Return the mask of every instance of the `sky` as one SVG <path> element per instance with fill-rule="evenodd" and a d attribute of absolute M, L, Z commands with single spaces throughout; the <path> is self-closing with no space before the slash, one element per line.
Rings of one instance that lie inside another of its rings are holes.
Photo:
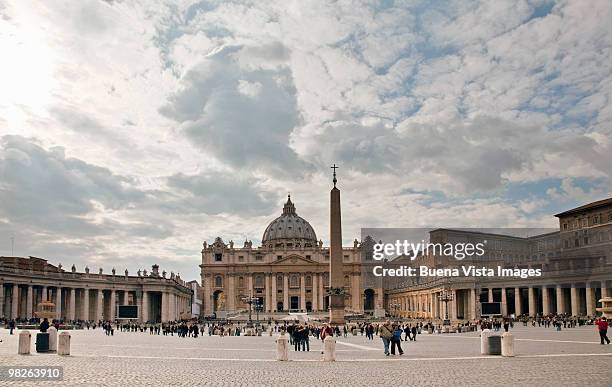
<path fill-rule="evenodd" d="M 558 227 L 554 214 L 587 202 L 612 196 L 612 4 L 608 1 L 303 1 L 106 1 L 94 0 L 56 1 L 0 0 L 0 255 L 11 255 L 11 238 L 16 256 L 39 256 L 62 266 L 135 272 L 156 263 L 168 271 L 180 272 L 183 280 L 199 279 L 201 243 L 219 236 L 240 246 L 247 239 L 258 245 L 266 225 L 280 214 L 289 191 L 299 215 L 310 221 L 320 239 L 328 241 L 331 164 L 338 163 L 338 186 L 342 192 L 343 239 L 348 246 L 367 227 Z"/>

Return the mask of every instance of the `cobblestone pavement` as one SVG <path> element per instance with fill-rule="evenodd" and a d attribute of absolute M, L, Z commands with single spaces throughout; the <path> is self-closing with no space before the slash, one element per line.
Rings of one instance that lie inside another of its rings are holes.
<path fill-rule="evenodd" d="M 404 356 L 384 357 L 380 338 L 369 341 L 363 336 L 338 338 L 336 363 L 321 362 L 321 343 L 311 339 L 311 352 L 289 352 L 290 362 L 275 362 L 275 337 L 217 337 L 181 338 L 174 336 L 152 336 L 147 333 L 115 332 L 114 336 L 108 337 L 99 329 L 72 332 L 71 356 L 64 357 L 53 354 L 37 354 L 32 342 L 32 356 L 17 356 L 18 335 L 9 336 L 7 330 L 0 328 L 0 366 L 64 365 L 64 382 L 46 383 L 52 385 L 165 385 L 215 385 L 316 385 L 320 386 L 401 385 L 463 385 L 468 386 L 489 385 L 612 386 L 612 345 L 600 345 L 594 327 L 582 327 L 557 332 L 552 329 L 523 326 L 514 328 L 516 357 L 481 356 L 479 352 L 480 345 L 478 333 L 433 335 L 421 334 L 416 342 L 402 342 L 405 352 Z M 41 383 L 29 383 L 0 381 L 0 385 L 41 385 Z"/>

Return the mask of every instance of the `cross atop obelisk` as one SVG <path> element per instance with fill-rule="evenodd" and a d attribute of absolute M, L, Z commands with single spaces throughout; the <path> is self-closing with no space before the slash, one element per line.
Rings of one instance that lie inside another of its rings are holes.
<path fill-rule="evenodd" d="M 342 242 L 341 219 L 340 191 L 336 186 L 337 181 L 336 174 L 337 167 L 335 163 L 331 168 L 333 169 L 333 182 L 334 186 L 330 193 L 330 263 L 329 288 L 330 294 L 329 298 L 330 324 L 344 324 L 344 290 L 343 259 Z"/>

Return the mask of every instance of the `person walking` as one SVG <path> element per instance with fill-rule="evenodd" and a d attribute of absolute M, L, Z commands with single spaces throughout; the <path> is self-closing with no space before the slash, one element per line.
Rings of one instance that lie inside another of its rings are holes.
<path fill-rule="evenodd" d="M 384 348 L 384 352 L 386 356 L 390 356 L 389 347 L 390 341 L 392 338 L 394 334 L 393 333 L 393 328 L 391 325 L 389 320 L 388 320 L 380 327 L 379 331 L 379 335 L 381 338 L 383 342 Z"/>
<path fill-rule="evenodd" d="M 401 347 L 401 340 L 402 330 L 399 324 L 397 324 L 394 329 L 392 338 L 391 339 L 391 354 L 395 356 L 395 351 L 396 345 L 399 352 L 399 355 L 403 355 L 403 351 Z"/>
<path fill-rule="evenodd" d="M 607 336 L 608 324 L 606 317 L 603 317 L 596 321 L 596 325 L 598 326 L 598 329 L 600 337 L 601 345 L 604 345 L 604 341 L 608 344 L 610 344 L 610 340 Z"/>

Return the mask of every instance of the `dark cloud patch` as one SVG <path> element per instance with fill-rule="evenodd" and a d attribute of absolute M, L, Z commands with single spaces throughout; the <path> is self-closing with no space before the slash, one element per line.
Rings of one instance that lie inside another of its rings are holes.
<path fill-rule="evenodd" d="M 286 66 L 272 69 L 250 66 L 244 63 L 256 56 L 255 62 L 259 63 L 262 56 L 269 56 L 278 61 L 289 54 L 282 46 L 274 45 L 257 50 L 252 48 L 226 47 L 206 59 L 186 73 L 181 82 L 183 88 L 170 97 L 167 104 L 159 108 L 162 114 L 175 120 L 181 124 L 181 129 L 193 144 L 224 162 L 236 168 L 247 168 L 283 177 L 301 176 L 311 167 L 299 158 L 295 151 L 290 147 L 290 134 L 300 121 L 296 103 L 296 93 L 290 71 Z"/>
<path fill-rule="evenodd" d="M 205 213 L 214 215 L 224 213 L 234 213 L 251 216 L 268 214 L 277 207 L 279 195 L 264 190 L 256 179 L 221 173 L 209 173 L 205 174 L 193 175 L 178 174 L 171 176 L 167 179 L 168 186 L 179 197 L 174 200 L 165 204 L 169 209 L 181 213 Z"/>

